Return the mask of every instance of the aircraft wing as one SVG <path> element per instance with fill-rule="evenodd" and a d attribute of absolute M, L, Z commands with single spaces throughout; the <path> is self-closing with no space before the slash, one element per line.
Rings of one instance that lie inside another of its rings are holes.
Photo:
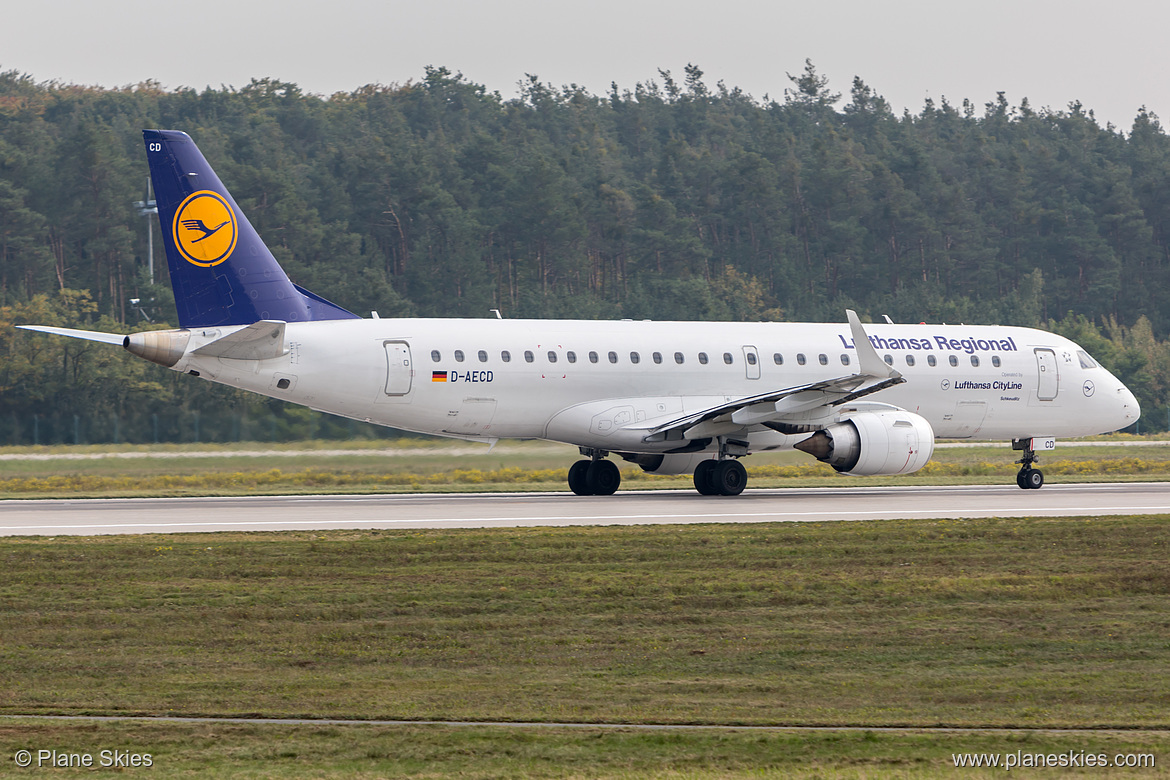
<path fill-rule="evenodd" d="M 728 427 L 743 427 L 762 424 L 787 433 L 786 427 L 796 428 L 815 414 L 816 410 L 848 403 L 906 381 L 901 375 L 878 356 L 854 311 L 846 310 L 858 358 L 858 373 L 768 392 L 733 400 L 664 422 L 655 421 L 626 428 L 647 430 L 646 441 L 658 441 L 703 438 Z"/>
<path fill-rule="evenodd" d="M 816 383 L 784 389 L 738 399 L 668 421 L 626 426 L 627 430 L 641 428 L 647 431 L 647 441 L 702 437 L 709 434 L 703 423 L 731 423 L 738 426 L 763 424 L 781 431 L 786 419 L 795 419 L 798 414 L 804 417 L 815 409 L 841 405 L 907 381 L 900 376 L 876 380 L 872 378 L 854 374 Z"/>

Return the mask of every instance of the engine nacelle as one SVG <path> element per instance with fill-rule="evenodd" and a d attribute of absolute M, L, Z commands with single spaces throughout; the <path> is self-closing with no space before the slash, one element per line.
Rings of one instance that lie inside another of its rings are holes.
<path fill-rule="evenodd" d="M 796 449 L 807 452 L 842 473 L 853 475 L 890 475 L 912 473 L 923 467 L 933 454 L 934 434 L 929 422 L 919 415 L 902 410 L 859 413 L 817 432 L 807 439 L 795 445 Z"/>
<path fill-rule="evenodd" d="M 647 473 L 662 475 L 692 474 L 700 462 L 713 457 L 712 453 L 697 452 L 699 453 L 637 454 L 621 454 L 624 459 L 636 463 Z"/>

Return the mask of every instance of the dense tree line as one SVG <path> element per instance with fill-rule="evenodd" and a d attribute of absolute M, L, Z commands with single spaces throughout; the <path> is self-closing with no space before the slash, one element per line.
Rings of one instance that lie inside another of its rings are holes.
<path fill-rule="evenodd" d="M 920 112 L 898 114 L 860 78 L 841 96 L 808 64 L 778 99 L 759 100 L 721 83 L 710 87 L 696 66 L 599 97 L 574 86 L 556 88 L 530 76 L 511 101 L 442 68 L 428 68 L 420 81 L 319 97 L 277 80 L 258 80 L 242 88 L 164 91 L 152 82 L 114 90 L 45 83 L 12 71 L 0 77 L 0 320 L 130 328 L 175 320 L 159 244 L 154 286 L 147 277 L 146 226 L 131 202 L 145 198 L 147 171 L 140 130 L 147 126 L 191 133 L 295 282 L 362 314 L 479 317 L 498 307 L 511 317 L 842 320 L 844 307 L 901 321 L 992 322 L 1052 327 L 1093 340 L 1150 408 L 1170 398 L 1170 359 L 1162 354 L 1170 318 L 1170 143 L 1156 116 L 1140 110 L 1131 128 L 1102 127 L 1079 103 L 1058 111 L 1010 105 L 1002 94 L 984 106 L 927 101 Z M 50 344 L 6 328 L 0 335 L 0 441 L 17 438 L 37 409 L 57 409 L 67 440 L 71 415 L 121 420 L 126 410 L 208 415 L 228 407 L 270 419 L 274 412 L 262 402 L 176 380 L 91 346 Z"/>

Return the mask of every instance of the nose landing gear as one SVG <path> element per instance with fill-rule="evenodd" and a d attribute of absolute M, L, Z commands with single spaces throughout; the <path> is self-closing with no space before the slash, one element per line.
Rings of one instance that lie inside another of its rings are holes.
<path fill-rule="evenodd" d="M 1044 483 L 1044 477 L 1041 471 L 1032 467 L 1033 463 L 1038 463 L 1039 459 L 1034 448 L 1038 444 L 1048 450 L 1055 449 L 1055 438 L 1035 439 L 1029 438 L 1027 439 L 1013 439 L 1012 444 L 1014 450 L 1022 450 L 1024 454 L 1020 460 L 1015 462 L 1021 465 L 1016 480 L 1018 486 L 1023 489 L 1040 489 Z"/>

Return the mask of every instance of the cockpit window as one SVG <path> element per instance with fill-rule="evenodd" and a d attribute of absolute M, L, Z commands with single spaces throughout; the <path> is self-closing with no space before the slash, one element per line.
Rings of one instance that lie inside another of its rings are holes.
<path fill-rule="evenodd" d="M 1078 350 L 1077 354 L 1081 368 L 1086 369 L 1096 368 L 1098 365 L 1088 354 L 1088 353 L 1082 350 Z"/>

